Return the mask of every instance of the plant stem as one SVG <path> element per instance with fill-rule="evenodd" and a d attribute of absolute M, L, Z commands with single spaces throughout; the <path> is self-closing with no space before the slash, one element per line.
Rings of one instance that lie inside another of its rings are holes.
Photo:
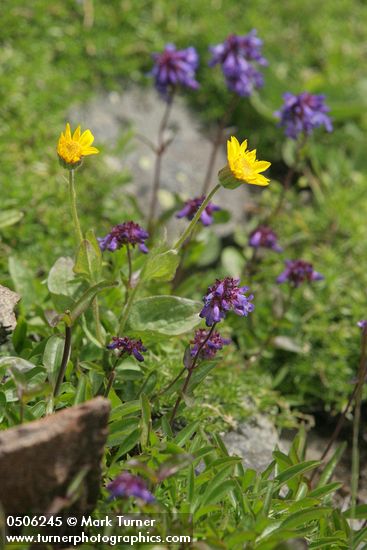
<path fill-rule="evenodd" d="M 159 191 L 161 175 L 162 157 L 166 149 L 167 145 L 164 141 L 164 135 L 168 122 L 173 102 L 174 92 L 172 92 L 168 98 L 158 132 L 158 145 L 154 150 L 156 155 L 154 171 L 153 186 L 151 199 L 148 218 L 148 231 L 152 236 L 153 232 L 153 229 L 156 212 L 158 192 Z"/>
<path fill-rule="evenodd" d="M 109 394 L 116 376 L 116 367 L 121 356 L 118 356 L 116 359 L 112 368 L 109 375 L 107 385 L 104 393 L 104 397 L 107 398 L 108 398 Z"/>
<path fill-rule="evenodd" d="M 140 285 L 140 281 L 139 280 L 134 288 L 133 288 L 123 309 L 120 319 L 119 334 L 122 334 L 124 330 L 134 299 Z"/>
<path fill-rule="evenodd" d="M 167 392 L 181 377 L 184 372 L 186 371 L 186 367 L 183 367 L 177 376 L 164 388 L 159 392 L 156 394 L 152 396 L 151 400 L 154 400 L 155 398 L 160 396 Z"/>
<path fill-rule="evenodd" d="M 71 210 L 77 247 L 79 247 L 83 239 L 83 236 L 78 216 L 76 201 L 76 197 L 75 186 L 74 182 L 75 170 L 71 169 L 73 170 L 69 170 L 69 196 L 70 206 Z"/>
<path fill-rule="evenodd" d="M 182 398 L 185 393 L 187 389 L 194 370 L 196 366 L 201 351 L 205 345 L 212 335 L 217 323 L 214 323 L 209 331 L 207 336 L 200 346 L 199 346 L 197 351 L 194 357 L 190 367 L 188 369 L 188 373 L 181 391 L 178 396 L 171 415 L 170 422 L 171 427 L 172 427 L 178 408 L 181 402 Z"/>
<path fill-rule="evenodd" d="M 228 123 L 230 118 L 238 104 L 240 97 L 235 95 L 233 95 L 228 107 L 219 123 L 208 162 L 206 174 L 204 180 L 202 191 L 203 194 L 207 194 L 211 181 L 215 164 L 215 163 L 219 148 L 222 142 L 224 129 Z"/>
<path fill-rule="evenodd" d="M 71 348 L 71 336 L 72 334 L 71 327 L 65 324 L 65 337 L 63 354 L 59 371 L 57 379 L 54 390 L 54 398 L 58 395 L 65 373 L 70 354 Z"/>
<path fill-rule="evenodd" d="M 127 256 L 128 266 L 128 286 L 129 290 L 131 288 L 132 276 L 132 263 L 131 252 L 129 244 L 127 242 L 126 247 Z"/>
<path fill-rule="evenodd" d="M 194 217 L 184 232 L 175 244 L 174 247 L 177 251 L 181 248 L 185 242 L 192 234 L 193 230 L 200 218 L 201 214 L 204 210 L 211 199 L 221 186 L 220 184 L 217 184 L 211 191 L 204 200 Z"/>

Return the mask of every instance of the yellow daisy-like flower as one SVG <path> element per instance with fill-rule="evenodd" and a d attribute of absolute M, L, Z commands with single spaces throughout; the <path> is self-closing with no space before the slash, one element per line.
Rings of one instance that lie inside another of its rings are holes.
<path fill-rule="evenodd" d="M 234 188 L 238 186 L 242 183 L 246 183 L 252 185 L 267 186 L 271 181 L 260 173 L 264 171 L 272 164 L 266 161 L 260 161 L 256 159 L 256 150 L 251 151 L 247 150 L 247 139 L 241 144 L 233 135 L 227 143 L 227 152 L 228 166 L 219 172 L 219 179 L 224 187 Z"/>
<path fill-rule="evenodd" d="M 61 132 L 57 147 L 57 152 L 60 160 L 64 166 L 70 169 L 75 169 L 80 165 L 84 156 L 98 154 L 99 150 L 95 147 L 91 146 L 94 140 L 94 136 L 89 129 L 85 131 L 81 134 L 81 129 L 79 125 L 72 135 L 71 132 L 70 124 L 67 122 L 65 132 Z"/>

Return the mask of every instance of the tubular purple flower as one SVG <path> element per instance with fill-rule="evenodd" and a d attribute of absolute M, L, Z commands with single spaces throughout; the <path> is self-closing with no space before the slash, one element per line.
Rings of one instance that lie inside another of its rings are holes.
<path fill-rule="evenodd" d="M 231 277 L 227 277 L 222 280 L 217 279 L 214 285 L 210 286 L 206 295 L 203 299 L 204 306 L 200 313 L 200 317 L 206 319 L 206 325 L 211 326 L 215 323 L 219 322 L 226 317 L 227 312 L 231 310 L 240 316 L 246 316 L 254 310 L 254 306 L 251 302 L 253 299 L 253 295 L 247 296 L 243 294 L 249 290 L 246 286 L 239 287 L 239 279 L 235 279 Z"/>
<path fill-rule="evenodd" d="M 132 496 L 140 499 L 147 503 L 151 503 L 155 501 L 155 499 L 151 492 L 148 490 L 144 480 L 137 476 L 131 474 L 127 472 L 122 472 L 117 478 L 107 485 L 107 489 L 111 495 L 111 499 L 122 497 L 126 498 Z"/>
<path fill-rule="evenodd" d="M 132 221 L 128 221 L 114 226 L 110 232 L 103 238 L 97 238 L 102 251 L 106 250 L 115 251 L 121 248 L 125 245 L 130 245 L 134 247 L 137 243 L 139 246 L 139 250 L 144 253 L 148 253 L 148 249 L 146 246 L 144 241 L 149 238 L 149 234 L 140 226 Z"/>
<path fill-rule="evenodd" d="M 212 54 L 212 58 L 209 63 L 210 67 L 220 63 L 227 85 L 227 87 L 239 96 L 250 96 L 255 89 L 263 86 L 263 77 L 256 67 L 258 65 L 263 66 L 267 65 L 267 60 L 261 55 L 262 42 L 257 36 L 257 31 L 253 30 L 246 35 L 241 36 L 233 34 L 229 35 L 223 43 L 209 48 Z"/>
<path fill-rule="evenodd" d="M 128 355 L 132 355 L 139 361 L 143 363 L 144 359 L 142 352 L 148 351 L 147 350 L 140 339 L 131 339 L 128 337 L 113 337 L 111 344 L 107 345 L 107 349 L 116 350 L 120 351 L 120 355 L 126 354 Z"/>
<path fill-rule="evenodd" d="M 357 326 L 363 330 L 365 330 L 367 327 L 367 321 L 366 319 L 362 319 L 364 320 L 361 320 L 357 322 Z"/>
<path fill-rule="evenodd" d="M 277 252 L 281 252 L 283 250 L 278 243 L 278 238 L 275 232 L 270 228 L 266 226 L 259 226 L 250 234 L 249 241 L 249 246 L 255 248 L 259 248 L 261 247 L 270 249 Z"/>
<path fill-rule="evenodd" d="M 202 348 L 199 355 L 200 359 L 211 359 L 215 357 L 216 353 L 220 350 L 226 345 L 230 344 L 231 340 L 222 337 L 218 331 L 214 331 L 210 337 L 206 342 Z M 205 341 L 208 336 L 209 331 L 204 329 L 199 329 L 195 331 L 194 339 L 190 341 L 192 345 L 190 353 L 192 357 L 195 357 L 199 349 Z"/>
<path fill-rule="evenodd" d="M 205 196 L 201 196 L 187 201 L 184 206 L 176 215 L 177 218 L 181 218 L 185 217 L 191 221 L 194 217 L 196 213 L 199 209 L 205 198 Z M 219 211 L 222 209 L 220 207 L 209 202 L 201 214 L 200 219 L 201 223 L 205 226 L 210 226 L 213 222 L 213 214 L 215 211 Z"/>
<path fill-rule="evenodd" d="M 189 47 L 182 50 L 177 50 L 175 44 L 167 44 L 163 52 L 153 54 L 154 66 L 150 74 L 154 77 L 156 88 L 160 94 L 167 99 L 170 97 L 170 93 L 179 86 L 190 88 L 195 90 L 199 87 L 199 83 L 195 79 L 195 73 L 199 63 L 199 57 L 194 47 Z"/>
<path fill-rule="evenodd" d="M 313 266 L 311 263 L 301 260 L 285 260 L 286 267 L 285 271 L 277 277 L 277 283 L 282 284 L 280 283 L 288 282 L 295 287 L 298 287 L 301 283 L 321 280 L 325 277 L 318 272 L 314 271 Z"/>
<path fill-rule="evenodd" d="M 297 139 L 300 134 L 310 135 L 315 128 L 322 126 L 330 133 L 333 129 L 331 120 L 327 113 L 331 110 L 325 103 L 325 95 L 314 95 L 306 92 L 296 95 L 288 92 L 283 95 L 284 105 L 273 114 L 280 119 L 279 126 L 284 127 L 286 136 L 292 139 Z"/>

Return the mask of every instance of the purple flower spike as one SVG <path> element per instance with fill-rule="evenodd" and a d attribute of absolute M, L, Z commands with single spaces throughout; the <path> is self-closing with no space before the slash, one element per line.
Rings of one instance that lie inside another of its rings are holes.
<path fill-rule="evenodd" d="M 201 349 L 200 354 L 200 359 L 211 359 L 215 357 L 216 353 L 220 350 L 226 345 L 230 344 L 232 340 L 223 338 L 217 331 L 213 331 L 212 335 L 210 337 Z M 208 336 L 209 331 L 202 329 L 198 329 L 195 333 L 194 339 L 189 343 L 193 344 L 191 351 L 191 356 L 193 357 L 197 354 L 198 350 Z"/>
<path fill-rule="evenodd" d="M 125 497 L 125 498 L 133 496 L 142 500 L 146 503 L 151 503 L 155 501 L 155 499 L 151 492 L 148 490 L 144 481 L 144 480 L 127 472 L 125 472 L 120 475 L 114 480 L 108 484 L 107 489 L 111 495 L 111 499 L 121 497 Z"/>
<path fill-rule="evenodd" d="M 256 65 L 264 66 L 267 65 L 267 60 L 261 55 L 262 42 L 257 36 L 257 31 L 253 30 L 246 35 L 242 36 L 231 34 L 227 38 L 223 43 L 209 48 L 212 54 L 212 58 L 208 65 L 213 66 L 220 63 L 226 81 L 227 87 L 239 96 L 250 96 L 255 89 L 263 86 L 263 75 L 257 70 Z"/>
<path fill-rule="evenodd" d="M 185 217 L 191 221 L 200 207 L 204 200 L 206 196 L 201 196 L 187 201 L 181 211 L 176 214 L 176 218 L 181 218 Z M 213 214 L 215 211 L 219 211 L 222 209 L 220 207 L 210 202 L 208 204 L 201 214 L 200 219 L 201 223 L 205 226 L 210 226 L 213 222 Z"/>
<path fill-rule="evenodd" d="M 102 251 L 106 250 L 115 251 L 125 245 L 130 245 L 134 247 L 137 243 L 139 246 L 139 250 L 144 253 L 148 253 L 148 249 L 146 246 L 144 241 L 149 238 L 149 234 L 140 226 L 132 221 L 128 221 L 113 227 L 109 234 L 108 234 L 103 238 L 97 238 Z"/>
<path fill-rule="evenodd" d="M 208 290 L 206 295 L 203 299 L 204 307 L 200 313 L 200 317 L 206 319 L 206 325 L 211 326 L 215 323 L 219 322 L 226 317 L 226 313 L 232 309 L 238 316 L 246 316 L 254 310 L 254 306 L 251 302 L 253 299 L 253 294 L 247 297 L 244 293 L 249 290 L 247 286 L 239 287 L 239 279 L 235 279 L 231 277 L 226 277 L 225 279 L 216 281 Z"/>
<path fill-rule="evenodd" d="M 364 319 L 357 322 L 357 326 L 361 328 L 363 330 L 365 330 L 367 327 L 367 320 L 365 319 Z"/>
<path fill-rule="evenodd" d="M 315 271 L 312 264 L 302 260 L 285 260 L 286 267 L 285 271 L 277 277 L 277 283 L 283 283 L 287 281 L 295 287 L 298 287 L 301 283 L 306 282 L 322 280 L 324 279 L 323 275 Z"/>
<path fill-rule="evenodd" d="M 327 113 L 331 110 L 325 103 L 325 95 L 315 95 L 305 92 L 295 96 L 288 92 L 283 95 L 284 105 L 277 111 L 273 114 L 280 119 L 279 126 L 284 127 L 286 136 L 293 139 L 297 139 L 300 134 L 310 135 L 315 128 L 322 126 L 330 133 L 333 129 L 331 120 Z"/>
<path fill-rule="evenodd" d="M 199 58 L 195 48 L 191 47 L 181 50 L 177 50 L 175 44 L 167 44 L 163 52 L 153 54 L 154 64 L 151 74 L 154 78 L 156 88 L 160 94 L 167 99 L 170 97 L 170 93 L 179 86 L 190 88 L 195 90 L 200 86 L 195 79 L 195 73 L 199 63 Z"/>
<path fill-rule="evenodd" d="M 275 232 L 270 228 L 266 226 L 259 226 L 250 234 L 249 241 L 249 246 L 255 248 L 259 248 L 261 247 L 270 249 L 277 252 L 282 252 L 282 248 L 278 243 L 278 238 Z"/>
<path fill-rule="evenodd" d="M 144 361 L 144 356 L 143 358 L 142 352 L 148 351 L 147 350 L 140 339 L 131 339 L 127 337 L 113 337 L 111 344 L 107 345 L 107 349 L 115 350 L 119 351 L 121 355 L 125 354 L 132 355 L 140 362 Z"/>

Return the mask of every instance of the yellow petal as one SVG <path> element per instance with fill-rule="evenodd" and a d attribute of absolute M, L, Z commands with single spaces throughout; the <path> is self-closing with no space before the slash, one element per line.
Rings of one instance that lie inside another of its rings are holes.
<path fill-rule="evenodd" d="M 83 156 L 91 155 L 100 153 L 99 152 L 99 150 L 95 147 L 83 147 L 82 152 Z"/>
<path fill-rule="evenodd" d="M 76 141 L 79 141 L 80 136 L 81 132 L 80 124 L 76 129 L 73 135 L 73 138 L 72 139 Z"/>
<path fill-rule="evenodd" d="M 254 170 L 257 172 L 262 172 L 266 170 L 266 169 L 270 167 L 271 163 L 266 161 L 256 161 L 255 165 L 254 166 Z"/>
<path fill-rule="evenodd" d="M 257 174 L 256 177 L 253 178 L 253 181 L 249 181 L 248 183 L 250 184 L 262 186 L 267 186 L 270 182 L 270 180 L 259 174 Z"/>
<path fill-rule="evenodd" d="M 243 153 L 245 153 L 246 152 L 248 143 L 247 140 L 244 140 L 241 144 L 240 148 L 240 152 Z"/>
<path fill-rule="evenodd" d="M 68 140 L 72 139 L 71 138 L 71 130 L 70 125 L 68 122 L 66 125 L 65 134 L 65 138 Z"/>
<path fill-rule="evenodd" d="M 82 135 L 80 136 L 79 141 L 79 142 L 82 147 L 86 147 L 90 146 L 93 142 L 94 141 L 94 137 L 90 130 L 89 129 L 85 131 L 84 131 Z"/>

